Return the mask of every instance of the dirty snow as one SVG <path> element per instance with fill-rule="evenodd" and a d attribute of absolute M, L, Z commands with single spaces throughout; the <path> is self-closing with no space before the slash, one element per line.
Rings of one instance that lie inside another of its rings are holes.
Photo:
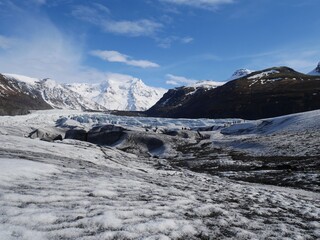
<path fill-rule="evenodd" d="M 167 159 L 140 156 L 122 151 L 114 147 L 104 147 L 74 140 L 67 140 L 52 142 L 45 142 L 24 137 L 25 133 L 36 127 L 54 127 L 59 118 L 76 118 L 83 113 L 53 110 L 36 112 L 30 115 L 13 117 L 0 117 L 0 239 L 176 239 L 320 239 L 320 193 L 284 187 L 268 186 L 240 181 L 201 172 L 197 173 L 184 168 L 170 166 Z M 229 142 L 232 137 L 239 137 L 238 126 L 228 130 L 229 135 L 222 135 L 219 130 L 211 132 L 211 141 Z M 302 115 L 297 116 L 286 129 L 295 129 L 295 124 L 302 124 Z M 257 134 L 252 126 L 259 126 L 259 122 L 250 122 L 247 126 L 251 133 L 246 135 Z M 319 111 L 306 116 L 312 126 L 312 118 L 318 119 Z M 181 126 L 181 119 L 175 126 Z"/>

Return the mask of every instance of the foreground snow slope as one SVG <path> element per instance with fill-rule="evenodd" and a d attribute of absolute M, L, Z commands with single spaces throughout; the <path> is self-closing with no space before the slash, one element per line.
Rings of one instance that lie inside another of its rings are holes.
<path fill-rule="evenodd" d="M 320 110 L 316 110 L 308 112 L 293 114 L 279 117 L 254 121 L 249 121 L 231 126 L 222 130 L 225 145 L 221 141 L 221 144 L 225 146 L 230 145 L 234 148 L 248 152 L 256 155 L 283 156 L 316 156 L 320 155 Z"/>
<path fill-rule="evenodd" d="M 320 239 L 320 194 L 314 192 L 239 182 L 203 173 L 197 173 L 181 168 L 173 168 L 166 164 L 166 159 L 139 156 L 108 147 L 103 147 L 84 142 L 69 140 L 46 142 L 23 137 L 24 134 L 37 125 L 41 127 L 54 127 L 58 118 L 77 116 L 77 112 L 41 111 L 27 116 L 11 117 L 0 117 L 0 239 L 146 239 Z"/>

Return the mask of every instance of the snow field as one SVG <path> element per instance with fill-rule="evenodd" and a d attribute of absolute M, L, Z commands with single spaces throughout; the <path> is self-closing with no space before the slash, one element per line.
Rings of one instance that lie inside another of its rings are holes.
<path fill-rule="evenodd" d="M 301 236 L 302 239 L 315 239 L 319 236 L 318 223 L 320 216 L 319 194 L 309 196 L 308 193 L 282 192 L 280 188 L 273 190 L 261 188 L 257 185 L 233 182 L 229 180 L 208 175 L 194 173 L 187 170 L 174 171 L 156 170 L 145 160 L 134 157 L 110 148 L 104 149 L 109 157 L 105 159 L 100 149 L 94 146 L 86 146 L 57 143 L 50 143 L 17 137 L 0 139 L 1 146 L 6 142 L 5 149 L 1 147 L 0 159 L 5 162 L 13 160 L 12 165 L 17 164 L 28 173 L 20 178 L 12 177 L 11 182 L 0 183 L 0 206 L 1 239 L 142 239 L 195 239 L 207 236 L 213 238 L 262 239 L 279 239 L 283 237 L 294 238 Z M 30 169 L 30 163 L 35 159 L 35 169 Z M 25 159 L 23 144 L 29 150 Z M 22 152 L 14 148 L 16 143 Z M 41 167 L 41 173 L 36 169 Z M 49 167 L 44 169 L 42 165 Z"/>
<path fill-rule="evenodd" d="M 111 147 L 102 147 L 74 140 L 66 140 L 54 142 L 46 142 L 23 137 L 32 127 L 53 127 L 59 117 L 77 116 L 77 113 L 46 111 L 24 116 L 11 118 L 1 117 L 0 124 L 0 142 L 0 239 L 86 239 L 240 239 L 320 239 L 320 193 L 280 187 L 252 184 L 202 173 L 196 173 L 186 169 L 165 167 L 158 170 L 156 166 L 159 162 L 164 166 L 169 163 L 164 159 L 158 159 L 127 153 Z M 216 132 L 212 137 L 222 142 L 229 143 L 230 139 Z"/>

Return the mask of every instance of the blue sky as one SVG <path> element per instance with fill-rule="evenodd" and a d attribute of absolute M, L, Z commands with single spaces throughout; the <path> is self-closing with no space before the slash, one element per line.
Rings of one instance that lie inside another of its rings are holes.
<path fill-rule="evenodd" d="M 169 88 L 200 80 L 225 81 L 236 69 L 243 68 L 257 70 L 275 66 L 288 66 L 302 72 L 310 72 L 320 60 L 320 0 L 314 0 L 108 0 L 0 0 L 0 73 L 14 73 L 41 78 L 49 77 L 61 82 L 100 82 L 109 77 L 122 79 L 135 77 L 140 78 L 148 85 Z"/>

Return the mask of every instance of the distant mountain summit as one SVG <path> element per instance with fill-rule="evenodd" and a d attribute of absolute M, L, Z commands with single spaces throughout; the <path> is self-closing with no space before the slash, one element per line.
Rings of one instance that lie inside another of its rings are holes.
<path fill-rule="evenodd" d="M 319 76 L 320 76 L 320 62 L 319 62 L 316 68 L 312 71 L 308 73 L 308 75 Z"/>
<path fill-rule="evenodd" d="M 117 110 L 138 111 L 142 111 L 146 110 L 155 104 L 163 95 L 167 90 L 160 88 L 156 88 L 145 85 L 141 79 L 135 78 L 125 79 L 120 81 L 111 78 L 100 84 L 70 84 L 66 85 L 69 89 L 80 94 L 80 95 L 85 97 L 88 101 L 95 102 L 109 110 Z"/>
<path fill-rule="evenodd" d="M 244 77 L 253 72 L 252 70 L 246 69 L 240 69 L 236 70 L 228 80 L 233 80 Z"/>

